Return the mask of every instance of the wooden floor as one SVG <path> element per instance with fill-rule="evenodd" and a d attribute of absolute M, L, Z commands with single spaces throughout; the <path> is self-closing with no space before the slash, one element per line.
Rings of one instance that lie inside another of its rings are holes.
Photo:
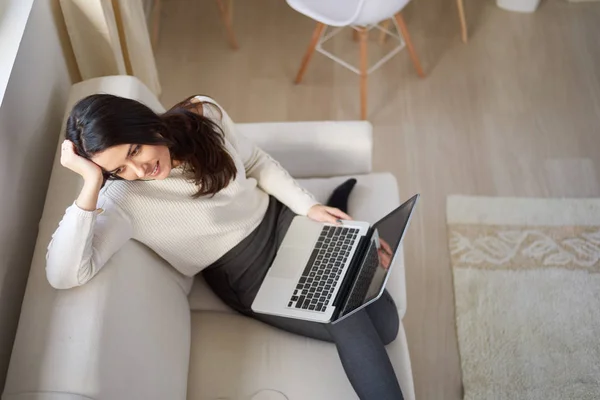
<path fill-rule="evenodd" d="M 600 4 L 546 0 L 534 15 L 516 14 L 497 9 L 492 1 L 467 0 L 465 6 L 472 37 L 466 46 L 460 42 L 459 23 L 453 0 L 420 0 L 407 5 L 404 15 L 428 77 L 419 80 L 405 50 L 369 78 L 369 119 L 375 127 L 375 169 L 393 172 L 398 179 L 403 199 L 419 191 L 423 199 L 406 241 L 408 309 L 405 321 L 411 355 L 418 399 L 458 399 L 462 397 L 460 368 L 455 329 L 453 291 L 445 224 L 445 199 L 448 194 L 561 197 L 600 196 Z M 291 84 L 314 26 L 313 22 L 289 9 L 283 0 L 234 0 L 234 25 L 241 48 L 235 52 L 229 49 L 215 0 L 163 0 L 161 31 L 156 54 L 163 90 L 162 101 L 168 105 L 198 92 L 216 98 L 237 121 L 338 120 L 359 119 L 359 77 L 316 53 L 301 85 Z M 350 60 L 358 60 L 358 49 L 348 31 L 333 42 L 331 47 Z M 381 51 L 374 36 L 370 44 L 373 57 Z"/>

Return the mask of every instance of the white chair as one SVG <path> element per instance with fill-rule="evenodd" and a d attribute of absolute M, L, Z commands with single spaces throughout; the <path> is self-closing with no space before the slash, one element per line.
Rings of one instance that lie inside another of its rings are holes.
<path fill-rule="evenodd" d="M 367 76 L 378 68 L 406 46 L 417 73 L 421 77 L 425 76 L 404 21 L 401 11 L 410 0 L 287 0 L 288 5 L 297 11 L 317 21 L 317 25 L 313 33 L 311 41 L 302 61 L 300 69 L 295 80 L 296 85 L 300 83 L 315 49 L 343 66 L 360 75 L 361 119 L 367 119 Z M 360 66 L 357 68 L 324 49 L 321 45 L 349 25 L 358 32 L 360 40 Z M 367 46 L 368 32 L 375 28 L 399 41 L 400 44 L 368 69 Z M 393 33 L 378 23 L 392 18 L 398 33 Z M 338 27 L 325 35 L 326 26 Z"/>

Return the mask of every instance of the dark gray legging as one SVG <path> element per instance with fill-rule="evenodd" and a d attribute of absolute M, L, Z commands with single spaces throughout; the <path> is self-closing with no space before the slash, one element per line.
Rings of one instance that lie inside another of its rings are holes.
<path fill-rule="evenodd" d="M 265 217 L 257 229 L 234 248 L 209 267 L 203 270 L 203 276 L 214 292 L 230 307 L 247 316 L 289 332 L 316 339 L 335 343 L 343 366 L 349 380 L 361 400 L 402 400 L 403 396 L 394 371 L 384 346 L 396 339 L 399 327 L 399 319 L 394 301 L 386 291 L 383 296 L 371 305 L 336 324 L 325 324 L 255 313 L 251 309 L 252 302 L 275 256 L 276 252 L 294 216 L 290 210 L 272 197 Z"/>

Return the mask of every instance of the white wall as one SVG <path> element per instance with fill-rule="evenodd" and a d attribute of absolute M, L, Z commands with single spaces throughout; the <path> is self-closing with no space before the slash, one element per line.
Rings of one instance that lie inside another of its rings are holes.
<path fill-rule="evenodd" d="M 2 393 L 29 269 L 37 234 L 37 227 L 42 211 L 56 144 L 58 139 L 69 88 L 74 80 L 79 80 L 57 0 L 35 0 L 0 111 L 0 393 Z"/>

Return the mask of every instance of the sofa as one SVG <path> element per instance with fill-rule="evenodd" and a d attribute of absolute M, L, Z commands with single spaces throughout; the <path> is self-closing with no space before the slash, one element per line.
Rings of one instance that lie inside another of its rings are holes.
<path fill-rule="evenodd" d="M 87 285 L 69 290 L 55 290 L 48 283 L 45 274 L 45 254 L 50 238 L 65 210 L 75 199 L 82 185 L 80 177 L 60 166 L 60 146 L 65 125 L 59 132 L 47 132 L 56 136 L 55 159 L 17 332 L 2 400 L 154 400 L 180 399 L 199 400 L 345 400 L 357 398 L 345 375 L 333 344 L 312 340 L 281 331 L 233 312 L 212 293 L 201 277 L 190 278 L 181 275 L 145 246 L 133 240 L 111 258 L 103 270 Z M 374 222 L 400 203 L 397 182 L 390 173 L 372 173 L 372 126 L 367 122 L 309 122 L 236 124 L 240 133 L 248 136 L 280 162 L 304 186 L 324 201 L 335 186 L 351 175 L 359 180 L 350 198 L 349 211 L 357 219 Z M 157 99 L 136 77 L 114 76 L 93 79 L 73 85 L 65 113 L 65 119 L 74 103 L 86 95 L 102 92 L 137 99 L 157 111 L 165 110 Z M 397 339 L 387 347 L 406 399 L 414 400 L 414 388 L 405 330 L 401 325 Z M 402 319 L 406 309 L 404 258 L 399 256 L 388 285 Z"/>

